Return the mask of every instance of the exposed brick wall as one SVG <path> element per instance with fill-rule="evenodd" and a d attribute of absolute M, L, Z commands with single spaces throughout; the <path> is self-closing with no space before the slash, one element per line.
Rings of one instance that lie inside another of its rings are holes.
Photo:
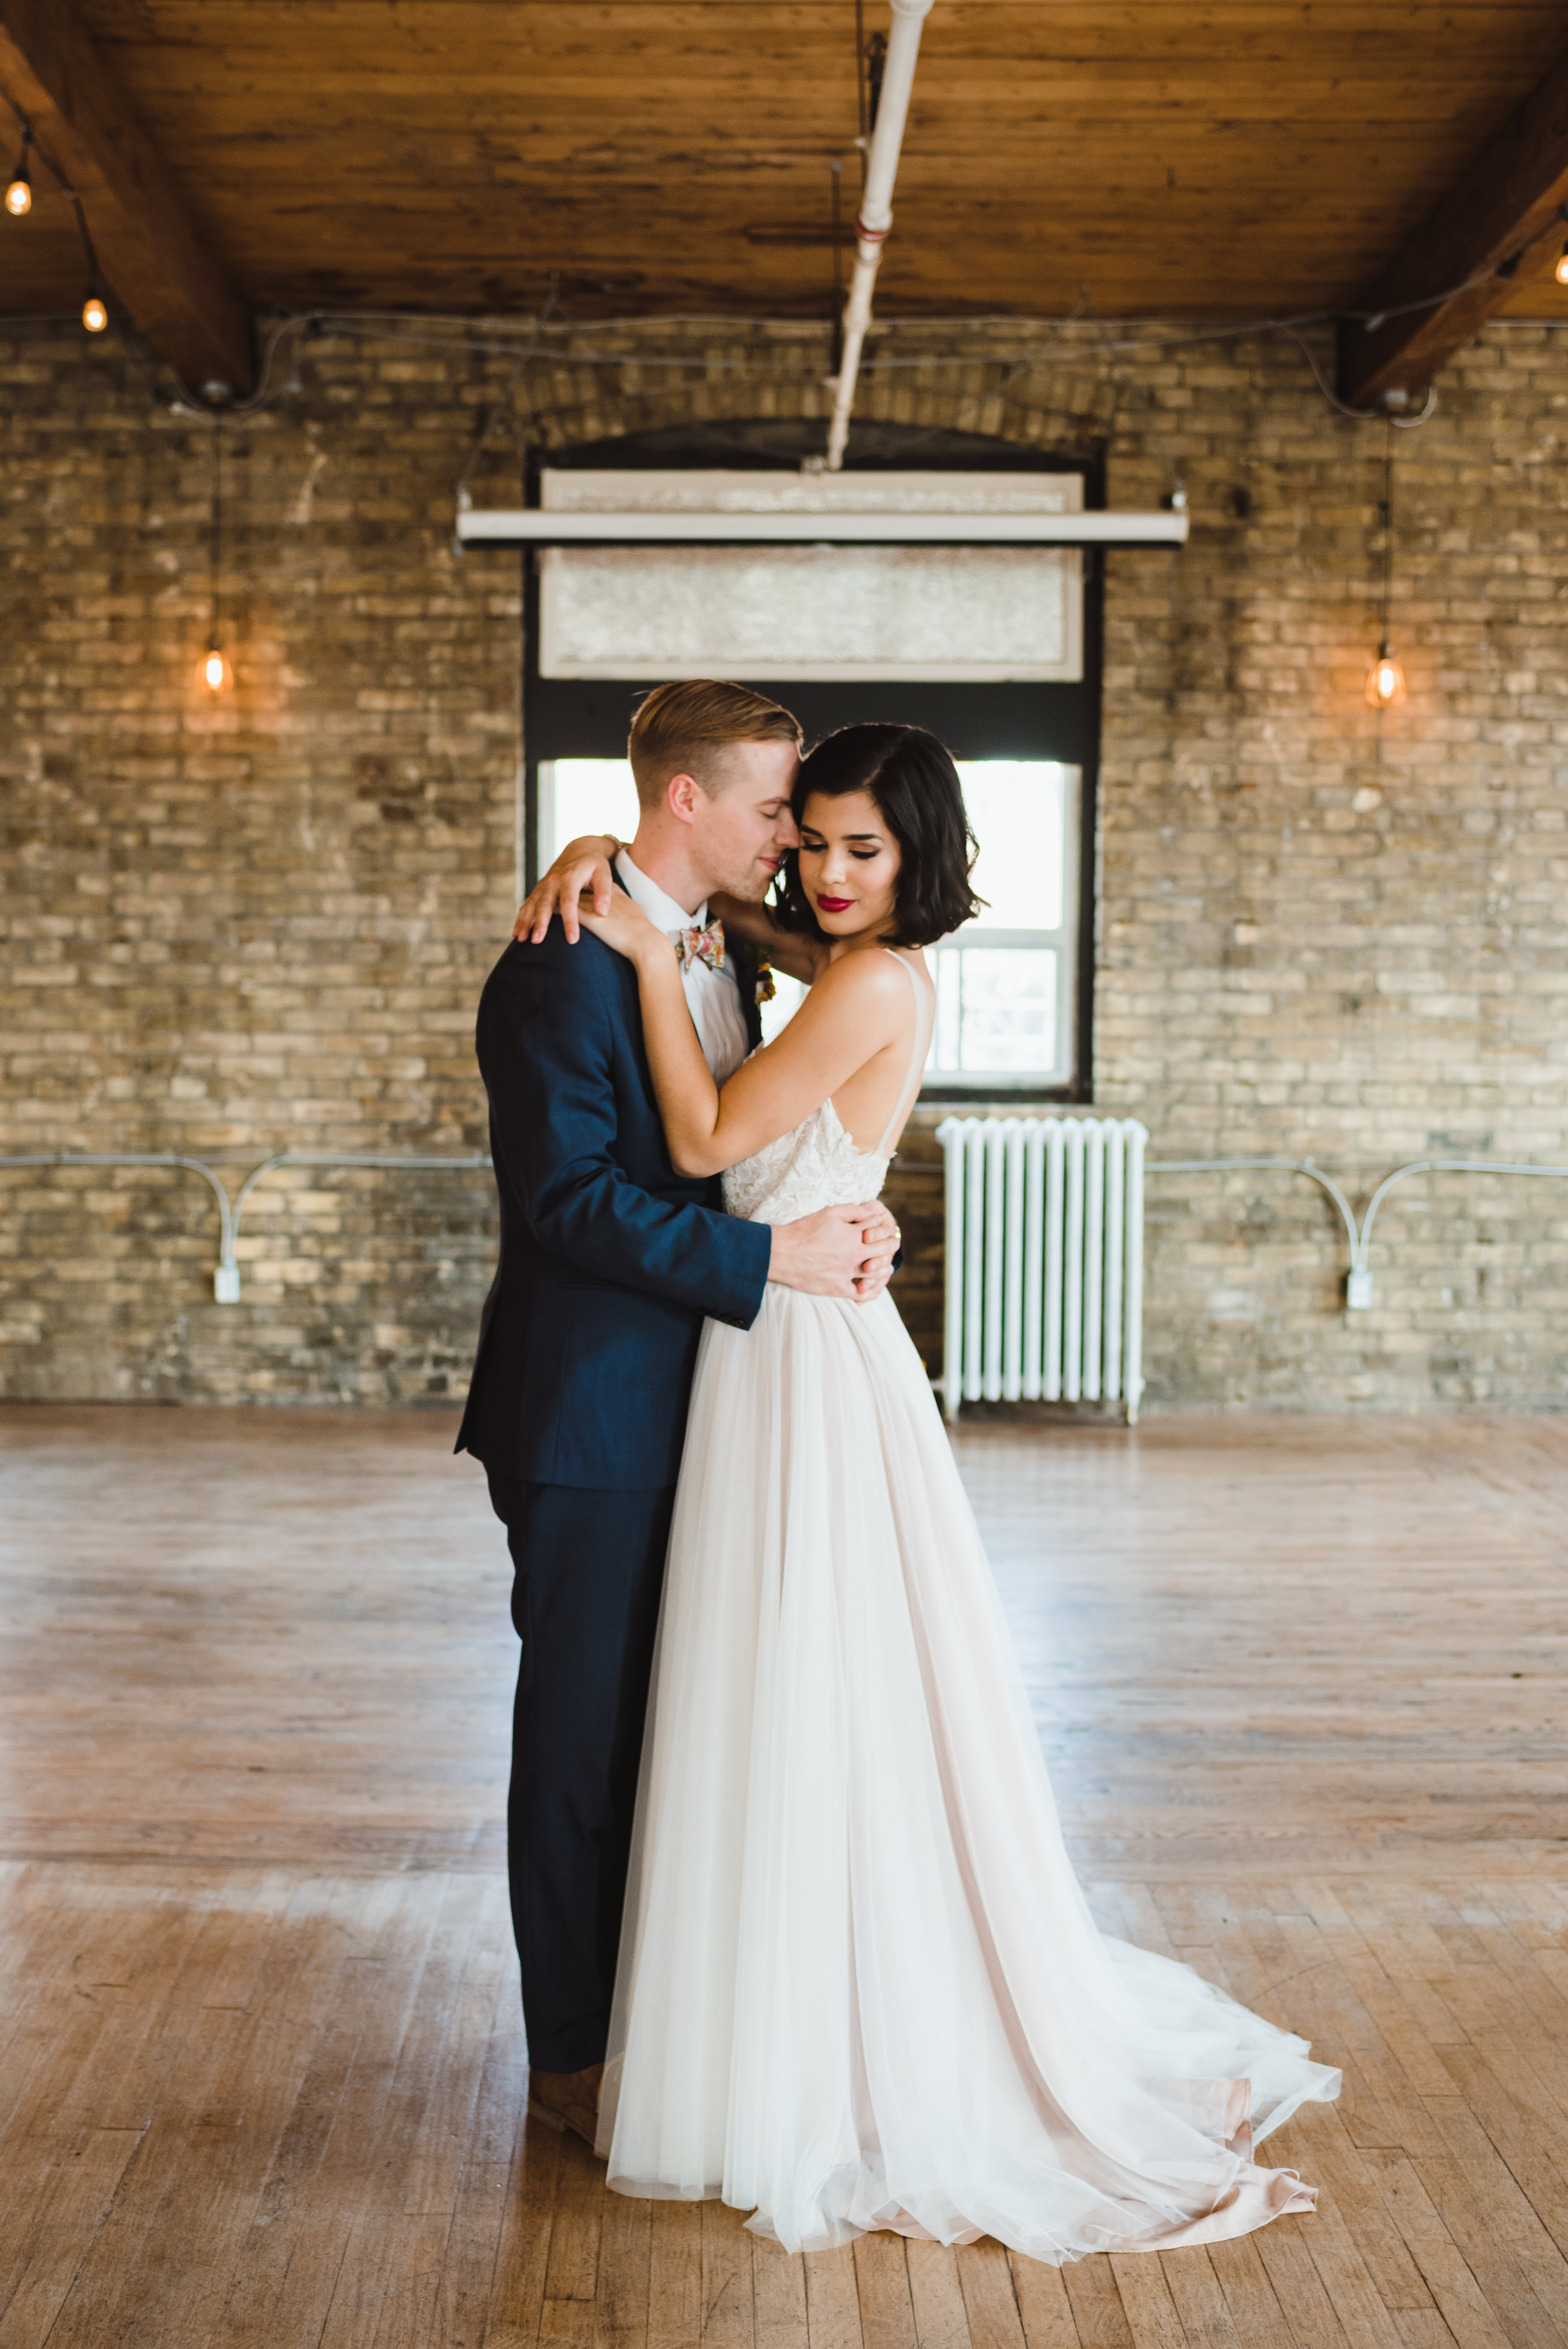
<path fill-rule="evenodd" d="M 195 681 L 204 640 L 208 428 L 177 417 L 145 356 L 50 326 L 0 332 L 4 698 L 0 1150 L 188 1150 L 241 1173 L 276 1148 L 465 1152 L 484 1146 L 471 1005 L 512 910 L 519 726 L 518 558 L 451 555 L 452 492 L 483 416 L 492 424 L 472 471 L 480 502 L 511 495 L 522 440 L 559 443 L 700 417 L 821 414 L 821 339 L 797 326 L 735 334 L 655 326 L 582 332 L 545 360 L 330 334 L 299 350 L 298 389 L 225 433 L 235 693 L 215 709 Z M 1099 1104 L 1147 1120 L 1157 1155 L 1315 1155 L 1357 1197 L 1392 1165 L 1431 1154 L 1568 1161 L 1564 1023 L 1568 683 L 1559 657 L 1568 549 L 1558 461 L 1568 402 L 1563 344 L 1544 327 L 1498 327 L 1447 372 L 1433 420 L 1397 438 L 1400 541 L 1395 625 L 1410 699 L 1381 722 L 1362 698 L 1375 639 L 1383 430 L 1335 416 L 1291 341 L 1175 342 L 1129 354 L 1084 325 L 1047 330 L 901 331 L 865 385 L 867 414 L 1108 450 L 1111 502 L 1146 506 L 1182 478 L 1195 523 L 1185 551 L 1109 558 L 1096 1055 Z M 460 1391 L 493 1244 L 488 1177 L 300 1171 L 267 1178 L 247 1215 L 242 1304 L 211 1303 L 216 1225 L 196 1177 L 169 1170 L 0 1170 L 0 1392 L 15 1395 L 410 1399 Z M 1374 1311 L 1340 1311 L 1344 1252 L 1326 1203 L 1300 1177 L 1159 1177 L 1151 1184 L 1148 1399 L 1295 1404 L 1557 1403 L 1568 1392 L 1568 1188 L 1508 1178 L 1433 1177 L 1395 1194 L 1378 1226 Z M 897 1190 L 915 1247 L 905 1308 L 935 1367 L 938 1184 L 912 1175 Z M 587 364 L 609 347 L 691 355 L 684 368 Z"/>
<path fill-rule="evenodd" d="M 141 357 L 55 328 L 15 333 L 4 347 L 5 791 L 4 1150 L 188 1151 L 242 1172 L 276 1149 L 471 1153 L 486 1139 L 471 1049 L 473 1001 L 513 902 L 519 604 L 516 562 L 476 569 L 450 554 L 452 481 L 484 388 L 478 363 L 320 345 L 307 355 L 302 395 L 224 432 L 234 691 L 216 708 L 197 679 L 206 639 L 210 428 L 178 419 Z M 301 1172 L 267 1178 L 249 1216 L 242 1304 L 212 1303 L 218 1219 L 198 1178 L 167 1171 L 0 1172 L 0 1377 L 11 1395 L 388 1398 L 460 1388 L 491 1251 L 490 1184 L 484 1173 L 412 1179 Z"/>
<path fill-rule="evenodd" d="M 1568 344 L 1528 326 L 1492 333 L 1447 371 L 1432 420 L 1394 436 L 1399 533 L 1394 621 L 1410 697 L 1382 719 L 1364 702 L 1379 585 L 1370 527 L 1382 488 L 1385 429 L 1336 418 L 1305 384 L 1294 347 L 1172 354 L 1137 383 L 1144 432 L 1118 429 L 1110 463 L 1115 502 L 1141 503 L 1179 461 L 1198 522 L 1189 551 L 1117 567 L 1109 631 L 1098 1089 L 1106 1104 L 1150 1123 L 1157 1155 L 1278 1154 L 1320 1159 L 1357 1203 L 1395 1164 L 1437 1154 L 1566 1162 L 1568 679 L 1562 655 L 1568 541 L 1558 459 L 1568 400 Z M 1568 1398 L 1568 1185 L 1509 1178 L 1431 1177 L 1394 1193 L 1376 1228 L 1374 1310 L 1339 1312 L 1344 1254 L 1329 1202 L 1299 1176 L 1158 1178 L 1151 1185 L 1150 1371 L 1153 1398 L 1417 1405 L 1485 1400 L 1554 1405 Z"/>

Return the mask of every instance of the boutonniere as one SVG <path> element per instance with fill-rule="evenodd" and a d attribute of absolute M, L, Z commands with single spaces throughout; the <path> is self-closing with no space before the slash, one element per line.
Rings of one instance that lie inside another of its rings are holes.
<path fill-rule="evenodd" d="M 758 956 L 756 968 L 755 1004 L 759 1008 L 774 999 L 777 990 L 770 962 L 766 955 Z"/>

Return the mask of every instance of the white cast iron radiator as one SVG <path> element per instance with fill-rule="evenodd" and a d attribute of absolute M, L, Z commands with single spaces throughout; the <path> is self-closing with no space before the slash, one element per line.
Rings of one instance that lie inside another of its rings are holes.
<path fill-rule="evenodd" d="M 1139 1121 L 1070 1117 L 947 1119 L 936 1131 L 945 1159 L 946 1262 L 943 1397 L 947 1417 L 955 1417 L 961 1400 L 1125 1401 L 1129 1424 L 1135 1423 L 1142 1386 L 1143 1164 L 1148 1131 Z"/>

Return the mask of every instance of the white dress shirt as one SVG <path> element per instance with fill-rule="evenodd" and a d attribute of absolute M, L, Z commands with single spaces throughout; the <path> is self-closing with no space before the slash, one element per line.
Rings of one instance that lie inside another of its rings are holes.
<path fill-rule="evenodd" d="M 724 969 L 715 970 L 700 961 L 693 960 L 683 973 L 683 987 L 703 1054 L 717 1084 L 722 1086 L 748 1057 L 748 1045 L 738 980 L 727 953 Z M 634 901 L 674 944 L 681 933 L 693 926 L 705 926 L 708 919 L 707 903 L 689 914 L 635 865 L 624 847 L 614 857 L 615 871 Z"/>

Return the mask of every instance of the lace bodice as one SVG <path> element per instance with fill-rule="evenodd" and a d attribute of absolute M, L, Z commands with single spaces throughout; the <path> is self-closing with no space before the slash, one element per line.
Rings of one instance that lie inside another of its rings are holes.
<path fill-rule="evenodd" d="M 730 1215 L 780 1226 L 835 1205 L 852 1205 L 878 1197 L 885 1181 L 892 1156 L 858 1151 L 829 1100 L 801 1123 L 723 1174 L 724 1205 Z"/>
<path fill-rule="evenodd" d="M 904 1087 L 877 1151 L 861 1151 L 844 1128 L 830 1098 L 797 1126 L 726 1172 L 722 1179 L 725 1207 L 730 1215 L 778 1226 L 792 1222 L 829 1206 L 858 1204 L 880 1197 L 892 1158 L 891 1147 L 918 1086 L 930 1040 L 935 1004 L 928 978 L 919 978 L 902 954 L 892 956 L 908 973 L 916 1002 L 910 1062 Z"/>

